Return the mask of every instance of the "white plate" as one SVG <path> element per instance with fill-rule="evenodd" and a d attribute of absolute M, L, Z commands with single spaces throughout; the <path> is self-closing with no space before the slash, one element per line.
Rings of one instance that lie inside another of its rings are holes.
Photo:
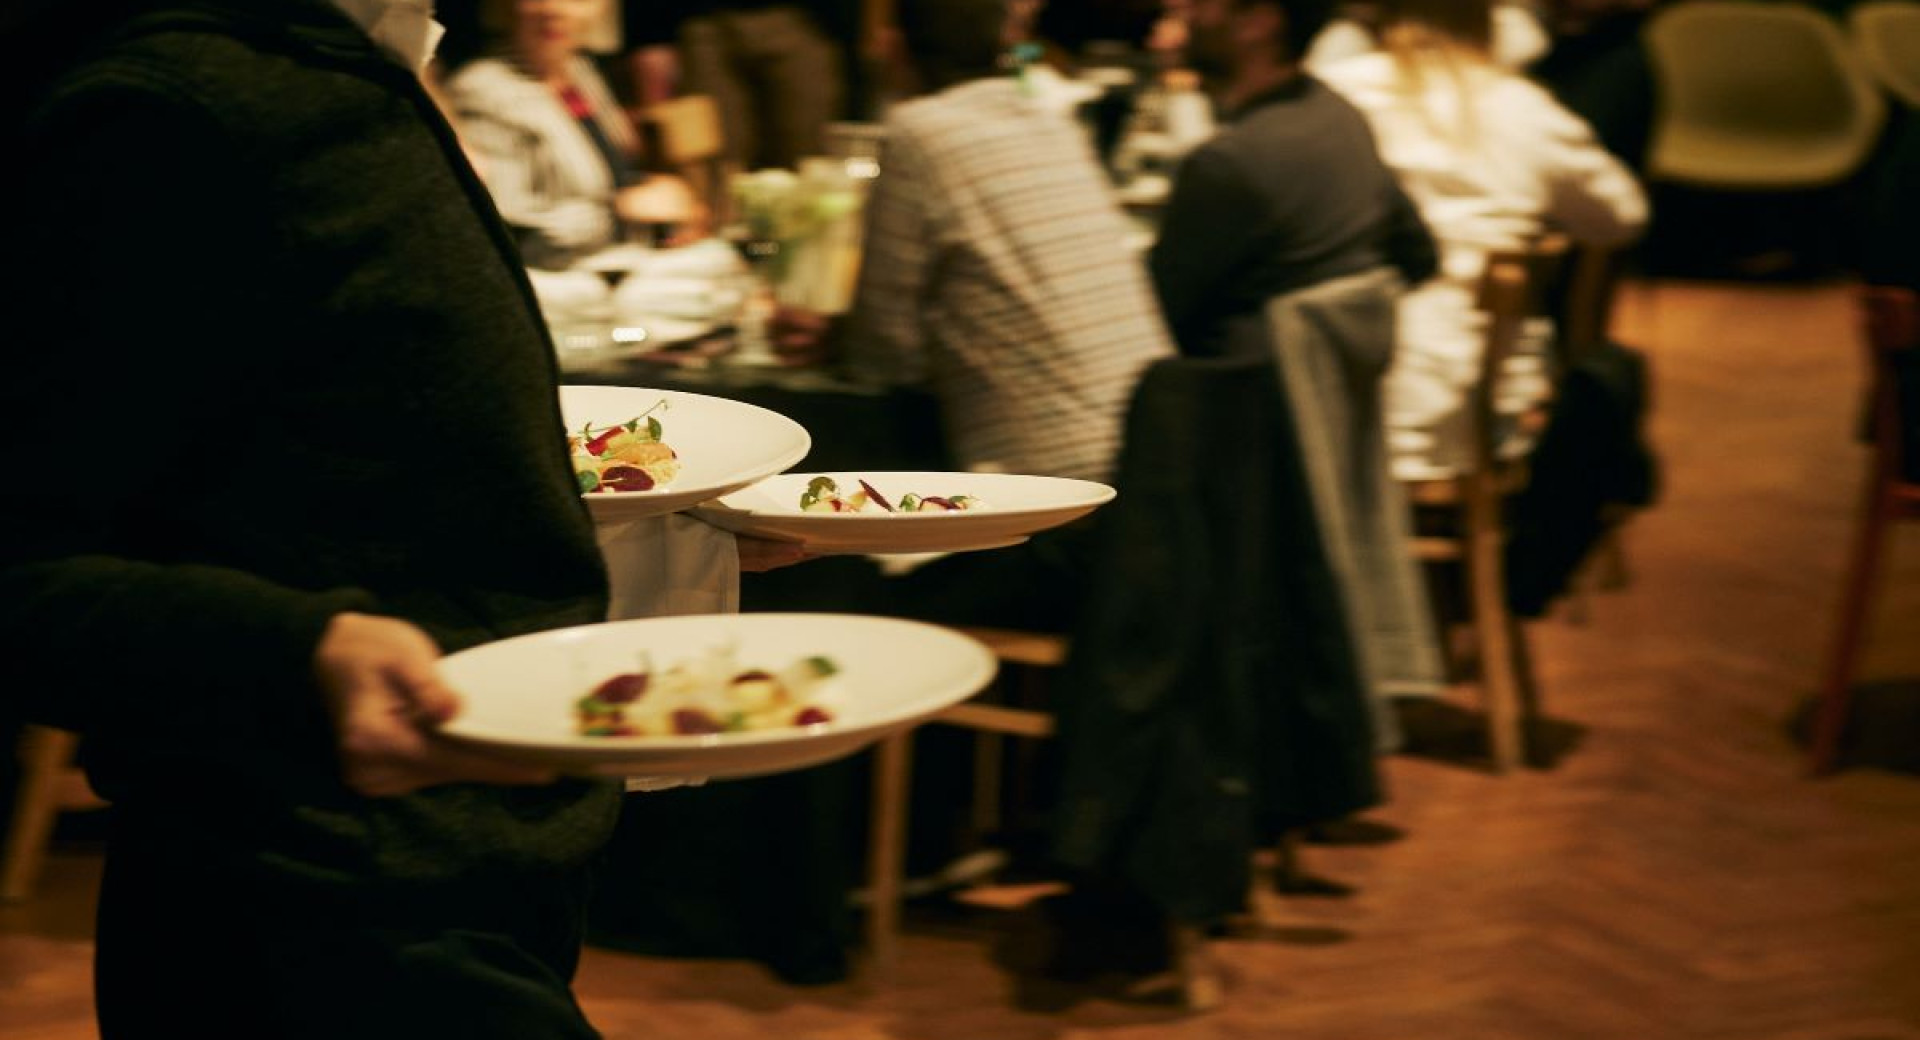
<path fill-rule="evenodd" d="M 612 294 L 614 312 L 622 317 L 630 314 L 654 317 L 673 317 L 711 321 L 730 316 L 739 310 L 743 296 L 739 289 L 711 279 L 648 276 L 628 279 Z"/>
<path fill-rule="evenodd" d="M 778 473 L 802 459 L 812 447 L 809 435 L 797 423 L 772 411 L 728 399 L 675 391 L 611 386 L 568 385 L 560 388 L 561 410 L 569 431 L 577 431 L 588 421 L 597 427 L 627 422 L 664 400 L 667 406 L 652 414 L 662 422 L 665 443 L 674 449 L 682 465 L 678 477 L 664 486 L 641 492 L 598 492 L 583 495 L 597 523 L 613 524 L 679 511 Z"/>
<path fill-rule="evenodd" d="M 483 645 L 442 658 L 440 674 L 463 698 L 462 712 L 441 729 L 447 737 L 519 759 L 575 773 L 673 777 L 741 777 L 793 770 L 842 757 L 978 692 L 995 676 L 996 660 L 983 644 L 949 629 L 904 619 L 836 614 L 690 615 L 619 621 L 539 633 Z M 692 736 L 588 737 L 575 734 L 573 704 L 609 676 L 633 670 L 642 652 L 660 669 L 732 642 L 741 667 L 778 669 L 803 656 L 825 655 L 839 665 L 836 718 L 808 727 Z"/>
<path fill-rule="evenodd" d="M 694 510 L 702 520 L 737 533 L 805 544 L 811 552 L 872 554 L 964 551 L 996 548 L 1019 543 L 1031 534 L 1068 523 L 1112 499 L 1115 490 L 1103 483 L 1054 477 L 957 472 L 830 473 L 844 495 L 858 489 L 861 478 L 894 503 L 906 492 L 947 497 L 961 493 L 979 498 L 985 505 L 975 511 L 887 513 L 871 507 L 859 513 L 818 513 L 801 511 L 798 500 L 811 479 L 822 474 L 787 474 L 767 479 Z"/>

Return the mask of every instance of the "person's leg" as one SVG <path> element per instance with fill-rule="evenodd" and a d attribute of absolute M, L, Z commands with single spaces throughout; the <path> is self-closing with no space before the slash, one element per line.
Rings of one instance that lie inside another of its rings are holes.
<path fill-rule="evenodd" d="M 755 16 L 757 85 L 761 93 L 764 137 L 759 149 L 761 159 L 771 165 L 794 167 L 802 157 L 824 154 L 826 124 L 842 116 L 845 98 L 845 58 L 838 44 L 823 33 L 815 21 L 800 7 L 788 5 L 771 9 Z"/>

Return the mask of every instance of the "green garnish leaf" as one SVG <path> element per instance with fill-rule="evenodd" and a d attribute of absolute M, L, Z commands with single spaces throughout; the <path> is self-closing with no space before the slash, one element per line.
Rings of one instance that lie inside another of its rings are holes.
<path fill-rule="evenodd" d="M 600 480 L 597 474 L 591 470 L 576 471 L 576 480 L 581 493 L 588 493 L 593 491 L 599 486 Z"/>
<path fill-rule="evenodd" d="M 620 707 L 588 695 L 577 700 L 575 705 L 578 713 L 589 718 L 599 718 L 620 715 Z"/>
<path fill-rule="evenodd" d="M 822 655 L 806 657 L 805 662 L 817 677 L 823 678 L 834 675 L 840 670 L 836 662 L 830 658 Z"/>
<path fill-rule="evenodd" d="M 837 484 L 828 476 L 819 476 L 810 480 L 800 499 L 800 508 L 805 509 L 821 500 L 824 496 L 837 493 Z"/>
<path fill-rule="evenodd" d="M 663 439 L 663 427 L 659 420 L 654 418 L 649 417 L 647 420 L 647 428 L 649 437 L 657 443 Z"/>

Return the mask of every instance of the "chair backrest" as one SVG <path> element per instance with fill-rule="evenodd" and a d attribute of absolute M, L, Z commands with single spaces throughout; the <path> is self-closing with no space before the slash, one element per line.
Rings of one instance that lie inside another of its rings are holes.
<path fill-rule="evenodd" d="M 1556 353 L 1562 366 L 1569 366 L 1606 342 L 1614 297 L 1620 274 L 1620 251 L 1605 247 L 1581 245 L 1572 249 L 1559 276 L 1548 290 L 1551 300 L 1550 309 L 1554 317 Z"/>
<path fill-rule="evenodd" d="M 1819 187 L 1839 182 L 1854 172 L 1870 153 L 1885 112 L 1885 104 L 1834 19 L 1803 4 L 1773 0 L 1686 0 L 1661 9 L 1646 23 L 1645 38 L 1657 85 L 1657 110 L 1646 170 L 1653 178 L 1707 186 L 1763 190 Z"/>
<path fill-rule="evenodd" d="M 1876 450 L 1876 468 L 1881 479 L 1920 484 L 1920 469 L 1905 458 L 1914 446 L 1916 426 L 1920 426 L 1920 415 L 1914 412 L 1916 398 L 1920 398 L 1920 307 L 1920 294 L 1904 287 L 1866 286 L 1859 291 L 1860 312 L 1871 372 L 1873 433 Z"/>
<path fill-rule="evenodd" d="M 654 129 L 649 139 L 660 146 L 664 160 L 689 180 L 708 206 L 716 221 L 724 221 L 730 206 L 725 132 L 718 105 L 712 97 L 704 95 L 685 95 L 652 105 L 641 112 L 642 125 Z"/>
<path fill-rule="evenodd" d="M 1495 405 L 1502 370 L 1515 352 L 1529 319 L 1546 316 L 1552 308 L 1548 290 L 1561 276 L 1571 247 L 1568 238 L 1557 233 L 1548 233 L 1523 249 L 1493 253 L 1488 257 L 1476 298 L 1476 307 L 1485 314 L 1487 321 L 1478 377 L 1470 393 L 1468 408 L 1472 418 L 1475 471 L 1489 470 L 1497 460 L 1497 432 L 1500 428 Z"/>
<path fill-rule="evenodd" d="M 643 118 L 659 127 L 660 137 L 666 160 L 676 165 L 706 161 L 724 155 L 724 132 L 717 105 L 713 98 L 703 95 L 686 95 L 661 102 L 644 109 Z"/>
<path fill-rule="evenodd" d="M 1920 3 L 1913 0 L 1869 0 L 1852 8 L 1848 14 L 1850 35 L 1868 73 L 1883 87 L 1910 108 L 1920 108 Z"/>

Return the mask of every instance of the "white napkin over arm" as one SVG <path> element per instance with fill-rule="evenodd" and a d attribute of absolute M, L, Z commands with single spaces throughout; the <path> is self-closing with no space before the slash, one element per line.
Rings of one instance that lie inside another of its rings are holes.
<path fill-rule="evenodd" d="M 732 613 L 739 611 L 739 557 L 733 534 L 684 516 L 674 514 L 597 527 L 597 539 L 610 576 L 609 620 L 691 614 Z M 625 780 L 626 792 L 646 792 L 703 784 L 705 779 L 672 777 L 630 777 Z"/>

